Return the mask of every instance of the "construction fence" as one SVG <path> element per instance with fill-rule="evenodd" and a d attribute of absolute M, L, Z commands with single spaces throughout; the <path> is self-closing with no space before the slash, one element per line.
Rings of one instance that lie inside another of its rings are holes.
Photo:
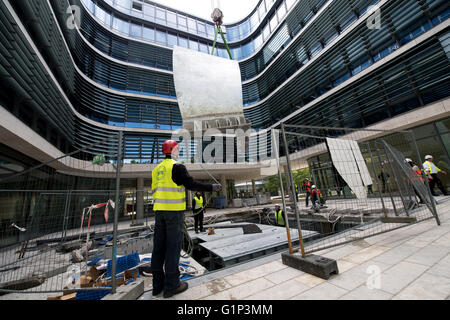
<path fill-rule="evenodd" d="M 134 166 L 129 166 L 124 171 L 122 139 L 122 133 L 106 139 L 98 141 L 67 154 L 45 161 L 25 171 L 0 177 L 0 214 L 2 218 L 0 228 L 0 295 L 11 293 L 62 293 L 80 300 L 96 300 L 114 291 L 119 286 L 136 280 L 151 260 L 144 256 L 152 251 L 152 242 L 148 240 L 151 236 L 152 229 L 147 220 L 152 214 L 150 203 L 151 194 L 142 190 L 131 191 L 121 185 L 121 178 L 131 174 Z M 136 221 L 136 200 L 143 202 L 144 212 L 143 219 Z"/>
<path fill-rule="evenodd" d="M 290 253 L 299 252 L 304 255 L 387 232 L 433 218 L 440 224 L 436 208 L 436 202 L 431 194 L 413 133 L 409 131 L 397 131 L 339 128 L 302 126 L 289 125 L 282 123 L 278 139 L 273 135 L 274 146 L 278 152 L 277 159 L 280 182 L 285 177 L 286 184 L 280 183 L 280 188 L 288 197 L 288 202 L 283 198 L 284 212 L 288 212 L 287 229 L 294 228 L 299 230 L 299 247 L 295 247 L 289 238 Z M 292 171 L 305 167 L 309 167 L 311 188 L 295 185 Z M 320 231 L 320 239 L 304 242 L 301 234 L 307 230 Z M 305 198 L 298 198 L 300 188 L 305 194 Z M 319 224 L 321 230 L 316 230 Z"/>

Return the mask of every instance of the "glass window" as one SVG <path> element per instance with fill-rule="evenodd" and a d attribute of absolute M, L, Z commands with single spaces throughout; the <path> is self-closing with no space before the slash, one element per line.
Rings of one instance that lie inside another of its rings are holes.
<path fill-rule="evenodd" d="M 448 119 L 437 122 L 436 121 L 436 125 L 440 133 L 444 133 L 450 131 L 450 118 L 448 118 Z M 450 141 L 449 142 L 450 144 Z"/>
<path fill-rule="evenodd" d="M 291 9 L 292 5 L 297 1 L 295 0 L 286 0 L 286 2 L 287 10 Z"/>
<path fill-rule="evenodd" d="M 258 9 L 258 13 L 261 21 L 264 16 L 266 12 L 265 1 L 263 0 L 260 5 Z"/>
<path fill-rule="evenodd" d="M 249 35 L 250 31 L 250 27 L 249 20 L 247 20 L 242 23 L 242 24 L 239 25 L 240 33 L 240 37 L 243 38 L 247 37 Z"/>
<path fill-rule="evenodd" d="M 251 17 L 249 21 L 250 27 L 250 31 L 254 31 L 258 25 L 260 20 L 259 19 L 258 11 L 255 11 L 255 12 Z"/>
<path fill-rule="evenodd" d="M 141 25 L 133 24 L 132 22 L 131 27 L 130 36 L 137 38 L 141 38 L 142 36 L 142 27 Z"/>
<path fill-rule="evenodd" d="M 129 22 L 119 19 L 116 17 L 114 17 L 113 22 L 113 29 L 114 29 L 127 35 L 129 34 Z"/>
<path fill-rule="evenodd" d="M 143 9 L 144 13 L 144 17 L 145 15 L 147 19 L 151 21 L 154 21 L 155 13 L 155 7 L 153 5 L 145 4 L 144 5 Z"/>
<path fill-rule="evenodd" d="M 175 13 L 168 11 L 167 12 L 167 22 L 168 26 L 175 28 L 176 28 L 177 24 L 177 18 Z"/>
<path fill-rule="evenodd" d="M 153 28 L 144 27 L 143 30 L 143 37 L 145 40 L 152 41 L 152 43 L 155 39 L 155 32 Z"/>
<path fill-rule="evenodd" d="M 179 46 L 186 48 L 189 48 L 188 43 L 188 39 L 182 36 L 179 36 L 178 40 L 179 42 Z"/>
<path fill-rule="evenodd" d="M 140 11 L 142 11 L 142 3 L 134 1 L 133 1 L 132 5 L 132 9 Z"/>
<path fill-rule="evenodd" d="M 229 58 L 228 54 L 226 49 L 220 48 L 219 50 L 218 48 L 218 53 L 220 57 L 225 58 Z"/>
<path fill-rule="evenodd" d="M 167 42 L 170 47 L 174 47 L 173 46 L 178 44 L 177 37 L 177 35 L 176 34 L 168 33 L 167 38 Z"/>
<path fill-rule="evenodd" d="M 205 36 L 206 34 L 206 27 L 205 23 L 198 21 L 197 22 L 198 31 L 201 35 Z"/>
<path fill-rule="evenodd" d="M 198 43 L 196 40 L 193 40 L 189 39 L 189 48 L 197 51 L 199 50 Z"/>
<path fill-rule="evenodd" d="M 278 9 L 277 14 L 278 14 L 278 18 L 281 22 L 281 18 L 282 20 L 286 14 L 286 9 L 285 4 L 283 1 Z"/>
<path fill-rule="evenodd" d="M 187 18 L 183 16 L 179 15 L 178 16 L 178 28 L 182 30 L 187 31 Z"/>
<path fill-rule="evenodd" d="M 88 8 L 90 12 L 94 13 L 95 9 L 95 4 L 90 0 L 83 0 L 83 2 L 87 8 Z"/>
<path fill-rule="evenodd" d="M 166 20 L 165 10 L 164 9 L 156 8 L 156 17 L 158 20 L 163 21 L 165 22 Z"/>
<path fill-rule="evenodd" d="M 156 30 L 156 42 L 158 42 L 158 43 L 166 45 L 166 33 L 164 31 Z"/>
<path fill-rule="evenodd" d="M 121 10 L 122 9 L 131 9 L 131 0 L 116 0 L 116 6 L 119 6 Z"/>
<path fill-rule="evenodd" d="M 433 124 L 429 124 L 424 126 L 418 127 L 413 129 L 414 134 L 416 139 L 419 139 L 436 135 L 436 132 L 434 128 Z"/>
<path fill-rule="evenodd" d="M 322 49 L 322 47 L 320 43 L 316 43 L 311 49 L 311 57 L 313 57 L 319 53 Z"/>
<path fill-rule="evenodd" d="M 239 27 L 237 26 L 233 27 L 231 27 L 227 28 L 227 34 L 226 34 L 228 41 L 235 41 L 239 40 Z"/>
<path fill-rule="evenodd" d="M 341 31 L 343 31 L 349 27 L 355 20 L 356 22 L 356 17 L 354 13 L 352 13 L 346 18 L 345 18 L 343 22 L 342 21 L 340 25 Z"/>
<path fill-rule="evenodd" d="M 270 35 L 270 28 L 268 23 L 265 28 L 263 30 L 263 37 L 264 41 L 267 41 Z"/>
<path fill-rule="evenodd" d="M 233 58 L 233 60 L 238 60 L 242 59 L 241 48 L 239 47 L 235 48 L 230 50 Z"/>
<path fill-rule="evenodd" d="M 250 56 L 254 51 L 254 42 L 252 41 L 242 46 L 242 54 L 243 58 L 246 58 Z"/>
<path fill-rule="evenodd" d="M 212 25 L 207 24 L 206 26 L 207 28 L 208 36 L 210 39 L 214 39 L 215 35 L 215 27 Z"/>
<path fill-rule="evenodd" d="M 111 22 L 111 18 L 110 14 L 107 13 L 99 7 L 97 5 L 95 8 L 95 16 L 107 26 L 110 26 Z"/>
<path fill-rule="evenodd" d="M 197 26 L 196 21 L 190 18 L 188 18 L 188 27 L 190 32 L 192 32 L 197 33 Z"/>
<path fill-rule="evenodd" d="M 259 34 L 254 40 L 254 48 L 257 50 L 262 44 L 263 43 L 262 34 Z"/>
<path fill-rule="evenodd" d="M 209 53 L 208 50 L 208 46 L 204 43 L 200 42 L 199 45 L 200 51 L 205 53 Z"/>
<path fill-rule="evenodd" d="M 278 24 L 278 21 L 277 16 L 275 13 L 272 18 L 270 20 L 270 24 L 271 32 L 273 32 Z"/>

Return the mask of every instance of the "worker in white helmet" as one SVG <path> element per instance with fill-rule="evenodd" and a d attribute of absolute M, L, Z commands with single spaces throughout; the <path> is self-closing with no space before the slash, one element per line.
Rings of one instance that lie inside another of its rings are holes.
<path fill-rule="evenodd" d="M 321 190 L 316 187 L 316 185 L 312 185 L 311 188 L 311 198 L 313 206 L 313 208 L 317 210 L 318 209 L 322 207 L 325 202 Z"/>
<path fill-rule="evenodd" d="M 437 196 L 438 195 L 434 192 L 434 188 L 437 184 L 438 187 L 445 196 L 447 195 L 447 191 L 446 190 L 438 176 L 438 173 L 443 173 L 441 174 L 447 175 L 447 172 L 442 170 L 436 166 L 433 162 L 433 160 L 434 160 L 432 155 L 426 155 L 425 158 L 425 162 L 423 163 L 423 167 L 427 176 L 428 176 L 430 189 L 433 196 Z"/>

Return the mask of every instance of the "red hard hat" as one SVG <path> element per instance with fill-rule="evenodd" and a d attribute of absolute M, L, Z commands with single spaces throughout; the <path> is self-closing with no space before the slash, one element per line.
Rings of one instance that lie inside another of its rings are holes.
<path fill-rule="evenodd" d="M 168 140 L 163 143 L 162 150 L 163 154 L 171 154 L 173 150 L 179 144 L 176 141 L 172 140 Z"/>

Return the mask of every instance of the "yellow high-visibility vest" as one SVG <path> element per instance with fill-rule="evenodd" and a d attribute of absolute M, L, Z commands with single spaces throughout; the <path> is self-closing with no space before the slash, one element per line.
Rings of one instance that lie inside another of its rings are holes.
<path fill-rule="evenodd" d="M 155 211 L 186 211 L 186 203 L 185 186 L 178 186 L 172 179 L 172 173 L 173 165 L 177 163 L 174 159 L 165 159 L 152 171 L 152 187 L 154 204 L 153 209 Z"/>
<path fill-rule="evenodd" d="M 285 224 L 285 222 L 282 214 L 282 210 L 280 209 L 279 211 L 275 212 L 275 221 L 276 225 L 284 226 Z"/>
<path fill-rule="evenodd" d="M 203 198 L 201 195 L 200 198 L 196 197 L 194 197 L 195 203 L 195 208 L 194 208 L 195 210 L 203 208 Z"/>
<path fill-rule="evenodd" d="M 425 161 L 423 164 L 424 169 L 429 171 L 430 174 L 434 172 L 432 172 L 432 167 L 430 162 L 429 161 Z M 442 170 L 439 168 L 433 163 L 434 167 L 435 167 L 437 172 L 436 173 L 440 172 Z"/>

